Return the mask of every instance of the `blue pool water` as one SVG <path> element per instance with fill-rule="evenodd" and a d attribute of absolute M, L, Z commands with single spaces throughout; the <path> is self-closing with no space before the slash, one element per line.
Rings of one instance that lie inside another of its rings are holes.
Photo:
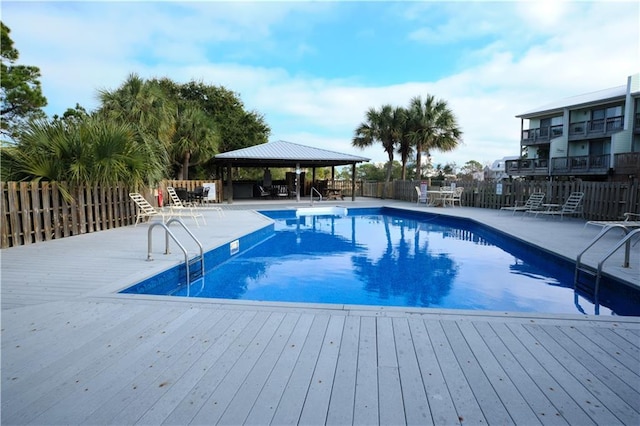
<path fill-rule="evenodd" d="M 129 293 L 166 294 L 180 296 L 269 301 L 418 307 L 550 313 L 574 313 L 640 315 L 640 295 L 625 286 L 604 284 L 597 306 L 588 294 L 575 292 L 573 288 L 573 266 L 569 262 L 467 220 L 389 209 L 349 209 L 349 216 L 295 216 L 295 211 L 261 212 L 276 220 L 273 227 L 239 241 L 240 251 L 229 259 L 229 248 L 225 246 L 204 258 L 209 268 L 203 280 L 197 280 L 189 286 L 184 284 L 184 266 L 123 291 Z"/>

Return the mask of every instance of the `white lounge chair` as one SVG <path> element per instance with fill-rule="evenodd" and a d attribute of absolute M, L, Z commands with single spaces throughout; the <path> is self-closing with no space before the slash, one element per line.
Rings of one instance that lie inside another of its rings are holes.
<path fill-rule="evenodd" d="M 199 226 L 197 219 L 194 215 L 187 213 L 182 213 L 157 209 L 150 204 L 140 193 L 129 193 L 130 198 L 135 202 L 137 209 L 136 221 L 135 226 L 143 219 L 149 219 L 153 217 L 160 217 L 163 223 L 165 222 L 167 218 L 183 216 L 188 216 L 192 217 L 196 220 L 196 224 Z"/>
<path fill-rule="evenodd" d="M 515 215 L 515 213 L 521 211 L 521 212 L 532 211 L 540 210 L 542 207 L 542 203 L 545 197 L 545 193 L 541 192 L 537 192 L 531 194 L 523 205 L 521 201 L 516 201 L 515 206 L 503 207 L 502 206 L 501 210 L 510 211 L 514 212 L 511 214 Z"/>
<path fill-rule="evenodd" d="M 570 195 L 562 206 L 555 204 L 542 204 L 542 207 L 546 207 L 546 210 L 530 210 L 525 212 L 525 214 L 535 214 L 535 218 L 539 215 L 552 216 L 560 216 L 561 220 L 563 219 L 565 215 L 583 215 L 582 200 L 585 194 L 582 192 L 572 192 Z"/>
<path fill-rule="evenodd" d="M 636 213 L 627 212 L 622 215 L 626 218 L 621 221 L 589 221 L 584 224 L 583 231 L 587 225 L 591 225 L 604 227 L 614 225 L 620 225 L 625 227 L 628 229 L 640 228 L 640 214 Z"/>
<path fill-rule="evenodd" d="M 169 196 L 169 207 L 171 211 L 188 211 L 188 214 L 194 217 L 201 217 L 204 223 L 206 224 L 204 217 L 200 211 L 205 210 L 212 210 L 217 211 L 219 216 L 223 216 L 224 214 L 223 210 L 219 207 L 214 206 L 200 207 L 195 204 L 191 203 L 186 203 L 181 200 L 173 187 L 167 186 L 167 192 Z"/>

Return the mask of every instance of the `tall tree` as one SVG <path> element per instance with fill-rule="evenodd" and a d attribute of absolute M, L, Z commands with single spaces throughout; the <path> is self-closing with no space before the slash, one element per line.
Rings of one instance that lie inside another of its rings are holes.
<path fill-rule="evenodd" d="M 0 22 L 1 29 L 0 52 L 1 63 L 0 96 L 0 107 L 1 119 L 0 131 L 3 138 L 14 139 L 19 135 L 21 130 L 29 120 L 42 118 L 46 116 L 42 108 L 47 105 L 47 101 L 42 92 L 40 81 L 40 71 L 38 67 L 15 64 L 20 56 L 10 36 L 10 30 L 4 23 Z"/>
<path fill-rule="evenodd" d="M 254 111 L 247 111 L 242 101 L 236 93 L 221 86 L 208 85 L 201 82 L 191 81 L 179 87 L 181 99 L 194 102 L 209 116 L 214 120 L 219 137 L 219 153 L 243 148 L 267 142 L 271 129 L 265 122 L 262 115 Z"/>
<path fill-rule="evenodd" d="M 428 94 L 426 98 L 423 102 L 420 96 L 412 98 L 409 105 L 409 112 L 411 124 L 411 135 L 416 151 L 417 178 L 421 179 L 421 155 L 423 151 L 429 153 L 433 150 L 450 151 L 456 148 L 462 141 L 462 131 L 458 125 L 457 120 L 454 114 L 449 108 L 447 102 L 443 100 L 436 100 L 434 96 Z"/>
<path fill-rule="evenodd" d="M 356 147 L 363 148 L 371 146 L 376 143 L 381 143 L 388 156 L 387 170 L 385 182 L 385 196 L 388 196 L 389 184 L 391 178 L 393 166 L 394 154 L 399 137 L 404 112 L 401 107 L 393 108 L 390 104 L 385 104 L 378 110 L 371 108 L 366 112 L 366 120 L 357 127 L 355 131 L 355 135 L 352 141 L 352 145 Z"/>
<path fill-rule="evenodd" d="M 118 123 L 125 123 L 131 125 L 135 132 L 138 143 L 142 145 L 149 156 L 149 160 L 159 168 L 159 174 L 163 177 L 167 175 L 171 163 L 170 152 L 176 130 L 177 107 L 160 85 L 155 82 L 146 81 L 135 74 L 131 74 L 119 88 L 111 91 L 101 89 L 99 96 L 102 104 L 97 113 L 109 120 L 113 120 Z M 156 182 L 148 182 L 152 184 Z"/>

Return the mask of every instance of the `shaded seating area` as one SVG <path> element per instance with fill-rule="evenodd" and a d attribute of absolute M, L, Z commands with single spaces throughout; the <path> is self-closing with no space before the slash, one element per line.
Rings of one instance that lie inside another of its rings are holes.
<path fill-rule="evenodd" d="M 527 200 L 523 203 L 520 201 L 516 201 L 515 206 L 503 207 L 502 206 L 501 210 L 506 211 L 512 211 L 513 216 L 517 212 L 537 211 L 542 209 L 542 204 L 545 197 L 545 193 L 541 192 L 537 192 L 531 194 Z"/>
<path fill-rule="evenodd" d="M 583 208 L 582 201 L 584 196 L 584 192 L 572 192 L 563 205 L 555 204 L 542 204 L 542 209 L 536 210 L 529 210 L 524 213 L 527 214 L 534 214 L 536 218 L 538 215 L 549 216 L 559 216 L 562 221 L 565 216 L 578 215 L 583 216 Z"/>

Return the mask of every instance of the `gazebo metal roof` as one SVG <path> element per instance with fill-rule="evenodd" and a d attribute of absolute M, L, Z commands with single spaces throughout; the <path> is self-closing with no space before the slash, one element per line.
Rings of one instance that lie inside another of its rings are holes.
<path fill-rule="evenodd" d="M 214 162 L 218 164 L 230 164 L 237 167 L 318 167 L 335 166 L 367 162 L 371 159 L 363 157 L 331 151 L 280 140 L 219 154 L 214 157 Z"/>

